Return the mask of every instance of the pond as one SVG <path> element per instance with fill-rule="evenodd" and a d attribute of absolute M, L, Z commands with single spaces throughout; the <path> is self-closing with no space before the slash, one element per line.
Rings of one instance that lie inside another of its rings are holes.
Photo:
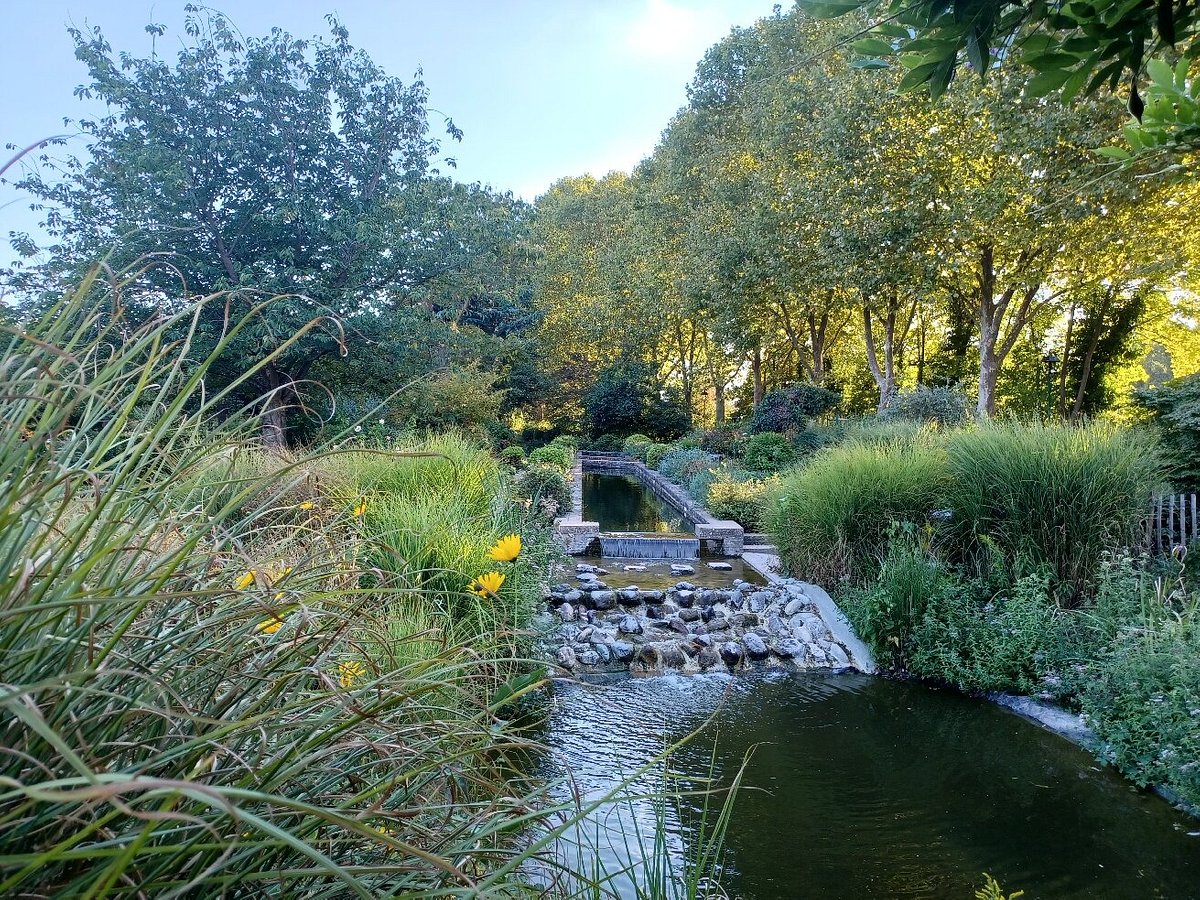
<path fill-rule="evenodd" d="M 682 516 L 659 500 L 635 476 L 584 474 L 583 479 L 583 520 L 598 522 L 601 532 L 679 533 L 688 530 Z"/>
<path fill-rule="evenodd" d="M 727 834 L 723 884 L 731 897 L 758 900 L 773 898 L 955 898 L 971 898 L 986 870 L 1010 891 L 1024 889 L 1026 898 L 1198 898 L 1200 890 L 1200 823 L 1127 782 L 1066 741 L 992 704 L 914 684 L 852 674 L 823 676 L 764 671 L 743 676 L 626 678 L 603 684 L 558 681 L 547 737 L 557 771 L 569 773 L 583 796 L 598 797 L 711 716 L 707 731 L 672 757 L 671 768 L 688 784 L 706 777 L 714 760 L 719 777 L 730 778 L 748 752 L 749 761 Z M 613 809 L 587 826 L 607 870 L 615 871 L 652 838 L 657 815 L 662 816 L 674 866 L 697 848 L 698 799 L 660 810 L 641 799 Z M 643 791 L 664 784 L 663 768 L 655 766 L 635 783 Z M 622 895 L 633 896 L 633 884 L 626 879 Z"/>

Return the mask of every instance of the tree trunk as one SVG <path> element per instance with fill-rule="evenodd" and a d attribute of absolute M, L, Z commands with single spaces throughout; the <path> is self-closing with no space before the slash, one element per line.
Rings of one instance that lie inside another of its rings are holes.
<path fill-rule="evenodd" d="M 752 407 L 753 411 L 757 411 L 763 397 L 762 364 L 762 357 L 761 346 L 755 345 L 752 361 L 753 394 Z"/>
<path fill-rule="evenodd" d="M 271 365 L 264 369 L 268 382 L 269 393 L 266 399 L 266 404 L 261 421 L 261 435 L 264 446 L 270 450 L 279 451 L 285 450 L 287 445 L 286 432 L 286 416 L 287 406 L 285 393 L 288 389 L 281 374 L 275 366 Z"/>
<path fill-rule="evenodd" d="M 714 405 L 715 425 L 718 429 L 723 426 L 725 422 L 725 395 L 724 384 L 714 383 Z"/>

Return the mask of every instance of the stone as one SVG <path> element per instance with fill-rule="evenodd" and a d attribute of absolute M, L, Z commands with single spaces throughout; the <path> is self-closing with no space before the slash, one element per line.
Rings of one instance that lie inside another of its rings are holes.
<path fill-rule="evenodd" d="M 759 660 L 765 659 L 770 653 L 767 646 L 763 639 L 753 632 L 748 632 L 742 635 L 742 642 L 746 650 L 747 655 L 752 659 Z"/>
<path fill-rule="evenodd" d="M 576 572 L 580 574 L 594 574 L 597 568 L 593 565 L 580 563 L 576 565 Z"/>
<path fill-rule="evenodd" d="M 680 669 L 686 666 L 688 657 L 676 641 L 663 641 L 643 644 L 637 653 L 637 663 L 647 671 L 661 671 L 669 669 Z"/>
<path fill-rule="evenodd" d="M 633 635 L 642 633 L 643 629 L 642 625 L 638 618 L 632 615 L 626 615 L 622 617 L 617 626 L 619 632 L 623 634 Z"/>
<path fill-rule="evenodd" d="M 808 627 L 802 623 L 798 622 L 792 622 L 792 632 L 795 639 L 805 644 L 812 643 L 815 639 Z"/>
<path fill-rule="evenodd" d="M 757 626 L 760 622 L 759 617 L 755 612 L 738 612 L 733 615 L 730 620 L 734 626 L 745 628 L 752 628 Z"/>
<path fill-rule="evenodd" d="M 686 581 L 680 581 L 675 586 L 675 591 L 696 591 L 696 585 Z"/>
<path fill-rule="evenodd" d="M 604 569 L 600 567 L 595 567 L 594 571 L 598 575 L 604 576 L 610 574 L 609 570 Z"/>
<path fill-rule="evenodd" d="M 614 608 L 616 604 L 616 593 L 610 590 L 592 591 L 591 598 L 594 609 L 602 611 Z"/>
<path fill-rule="evenodd" d="M 706 626 L 709 632 L 725 631 L 730 627 L 730 623 L 728 619 L 723 616 L 716 616 L 706 621 Z"/>
<path fill-rule="evenodd" d="M 689 607 L 693 604 L 695 596 L 694 592 L 689 590 L 680 590 L 674 593 L 674 598 L 680 607 Z"/>
<path fill-rule="evenodd" d="M 815 667 L 826 667 L 828 664 L 828 657 L 820 645 L 814 642 L 805 644 L 806 651 L 812 662 Z"/>
<path fill-rule="evenodd" d="M 763 590 L 752 592 L 747 600 L 747 606 L 749 610 L 756 613 L 761 612 L 771 603 L 774 598 L 771 592 Z"/>
<path fill-rule="evenodd" d="M 551 589 L 551 594 L 563 594 L 573 589 L 571 585 L 564 583 L 553 586 Z"/>
<path fill-rule="evenodd" d="M 693 634 L 692 640 L 694 645 L 702 647 L 710 647 L 712 644 L 712 640 L 711 636 L 705 633 Z"/>
<path fill-rule="evenodd" d="M 578 658 L 580 665 L 589 666 L 597 666 L 600 662 L 600 656 L 593 650 L 588 650 L 579 654 Z"/>
<path fill-rule="evenodd" d="M 636 653 L 633 645 L 624 641 L 614 641 L 609 646 L 610 651 L 612 658 L 619 662 L 625 663 L 632 659 Z"/>
<path fill-rule="evenodd" d="M 803 644 L 793 638 L 787 638 L 771 643 L 771 648 L 777 655 L 783 658 L 797 660 L 802 660 L 806 655 L 805 649 Z"/>
<path fill-rule="evenodd" d="M 625 606 L 635 606 L 641 603 L 640 591 L 635 587 L 631 587 L 619 591 L 617 596 L 620 603 Z"/>
<path fill-rule="evenodd" d="M 678 616 L 682 621 L 689 623 L 699 621 L 702 617 L 702 610 L 695 608 L 684 608 L 679 611 Z"/>
<path fill-rule="evenodd" d="M 629 564 L 622 567 L 625 572 L 643 572 L 647 570 L 647 566 L 639 564 Z"/>
<path fill-rule="evenodd" d="M 651 619 L 663 619 L 667 617 L 668 613 L 661 605 L 649 604 L 646 609 L 646 616 Z"/>
<path fill-rule="evenodd" d="M 576 579 L 580 582 L 586 583 L 591 582 L 598 581 L 599 577 L 595 574 L 594 570 L 589 569 L 589 570 L 580 572 L 576 575 Z"/>
<path fill-rule="evenodd" d="M 664 599 L 665 595 L 663 591 L 659 590 L 649 590 L 645 591 L 641 591 L 640 594 L 641 599 L 645 602 L 658 602 Z"/>
<path fill-rule="evenodd" d="M 767 616 L 766 623 L 766 628 L 769 634 L 774 635 L 781 635 L 790 631 L 779 615 L 775 613 L 772 613 Z"/>
<path fill-rule="evenodd" d="M 848 667 L 851 663 L 849 657 L 843 648 L 836 643 L 831 642 L 824 648 L 828 657 L 835 666 L 842 667 Z"/>
<path fill-rule="evenodd" d="M 742 608 L 744 604 L 744 596 L 741 592 L 733 591 L 727 605 L 736 610 Z"/>
<path fill-rule="evenodd" d="M 802 599 L 798 598 L 793 598 L 783 607 L 783 615 L 790 617 L 804 610 L 806 605 Z"/>
<path fill-rule="evenodd" d="M 602 643 L 593 643 L 591 649 L 597 656 L 600 664 L 606 665 L 610 663 L 612 655 L 609 645 Z"/>
<path fill-rule="evenodd" d="M 736 588 L 746 584 L 745 580 L 738 578 L 733 581 L 733 586 Z"/>
<path fill-rule="evenodd" d="M 576 633 L 574 639 L 580 642 L 589 642 L 596 631 L 596 628 L 591 625 L 585 625 L 587 626 L 580 627 Z"/>
<path fill-rule="evenodd" d="M 673 631 L 685 635 L 689 633 L 687 625 L 678 615 L 675 615 L 666 620 L 667 627 Z"/>
<path fill-rule="evenodd" d="M 815 640 L 827 640 L 832 638 L 828 628 L 824 622 L 819 616 L 812 613 L 801 613 L 798 618 L 812 635 Z"/>
<path fill-rule="evenodd" d="M 676 575 L 689 574 L 694 574 L 696 571 L 694 567 L 688 564 L 671 564 L 670 569 L 671 573 Z"/>
<path fill-rule="evenodd" d="M 574 651 L 568 646 L 560 647 L 556 655 L 556 659 L 561 666 L 568 669 L 573 669 L 577 663 L 576 657 Z"/>
<path fill-rule="evenodd" d="M 709 562 L 707 564 L 708 568 L 719 571 L 732 571 L 733 567 L 732 564 L 725 562 Z"/>
<path fill-rule="evenodd" d="M 702 671 L 707 671 L 722 665 L 722 659 L 720 653 L 716 650 L 710 647 L 705 647 L 700 649 L 695 658 L 697 663 Z"/>
<path fill-rule="evenodd" d="M 744 656 L 744 652 L 741 645 L 733 641 L 729 641 L 721 645 L 719 649 L 719 654 L 721 659 L 729 668 L 733 668 L 740 664 Z"/>
<path fill-rule="evenodd" d="M 563 622 L 572 621 L 575 617 L 575 611 L 571 604 L 564 602 L 555 610 Z"/>
<path fill-rule="evenodd" d="M 568 590 L 562 597 L 563 602 L 576 603 L 583 597 L 583 592 L 577 589 Z"/>

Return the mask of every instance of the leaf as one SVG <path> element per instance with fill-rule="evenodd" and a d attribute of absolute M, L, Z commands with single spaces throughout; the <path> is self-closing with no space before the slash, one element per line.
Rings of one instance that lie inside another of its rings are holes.
<path fill-rule="evenodd" d="M 891 44 L 885 41 L 875 38 L 867 38 L 859 41 L 852 44 L 852 49 L 861 56 L 868 57 L 883 57 L 893 55 L 895 51 Z"/>
<path fill-rule="evenodd" d="M 1073 74 L 1068 70 L 1052 70 L 1039 73 L 1028 81 L 1025 90 L 1030 97 L 1043 97 L 1062 87 Z"/>
<path fill-rule="evenodd" d="M 1114 146 L 1104 146 L 1106 147 L 1097 148 L 1095 152 L 1099 155 L 1112 159 L 1120 161 L 1127 161 L 1133 158 L 1132 154 L 1120 147 Z"/>
<path fill-rule="evenodd" d="M 1174 71 L 1167 63 L 1159 59 L 1155 58 L 1150 60 L 1146 64 L 1146 70 L 1151 79 L 1155 84 L 1170 90 L 1174 90 L 1175 84 Z"/>
<path fill-rule="evenodd" d="M 888 60 L 876 58 L 857 59 L 851 63 L 851 67 L 857 69 L 884 69 L 891 68 L 891 64 Z"/>
<path fill-rule="evenodd" d="M 899 92 L 910 91 L 924 86 L 933 76 L 938 66 L 937 62 L 927 62 L 919 65 L 908 72 L 900 82 L 897 88 Z"/>
<path fill-rule="evenodd" d="M 798 4 L 804 11 L 815 18 L 824 19 L 836 18 L 860 8 L 865 5 L 866 0 L 820 0 L 801 0 Z"/>
<path fill-rule="evenodd" d="M 1075 55 L 1062 52 L 1050 52 L 1032 56 L 1022 55 L 1021 59 L 1024 64 L 1040 72 L 1055 71 L 1074 66 L 1080 60 Z"/>
<path fill-rule="evenodd" d="M 1071 103 L 1079 93 L 1086 82 L 1092 69 L 1086 63 L 1071 74 L 1060 90 L 1060 98 L 1065 103 Z"/>

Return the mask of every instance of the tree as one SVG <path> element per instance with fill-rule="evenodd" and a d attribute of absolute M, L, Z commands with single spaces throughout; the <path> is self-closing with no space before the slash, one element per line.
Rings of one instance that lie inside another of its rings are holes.
<path fill-rule="evenodd" d="M 663 390 L 650 367 L 638 361 L 625 361 L 603 371 L 584 397 L 583 402 L 590 430 L 595 437 L 604 434 L 630 435 L 636 433 L 663 440 L 673 440 L 686 431 L 690 424 L 688 413 L 676 397 Z"/>
<path fill-rule="evenodd" d="M 408 85 L 388 75 L 349 43 L 348 32 L 331 16 L 329 39 L 299 40 L 277 29 L 265 38 L 245 39 L 221 16 L 190 8 L 187 44 L 173 67 L 160 58 L 116 57 L 101 32 L 72 30 L 78 56 L 92 80 L 77 93 L 107 103 L 111 115 L 78 123 L 89 139 L 89 158 L 57 164 L 48 155 L 21 182 L 46 208 L 53 269 L 17 272 L 16 281 L 27 292 L 47 283 L 38 277 L 68 277 L 107 253 L 116 267 L 144 257 L 167 263 L 145 269 L 141 294 L 148 304 L 175 305 L 186 294 L 229 292 L 228 311 L 212 303 L 202 326 L 209 342 L 218 341 L 230 323 L 273 295 L 230 347 L 211 377 L 232 376 L 283 348 L 249 386 L 267 396 L 263 419 L 263 441 L 278 448 L 286 439 L 286 410 L 315 363 L 369 342 L 397 298 L 410 295 L 455 272 L 460 255 L 445 252 L 460 245 L 447 218 L 446 190 L 427 181 L 439 144 L 428 133 L 425 87 L 419 77 Z M 18 250 L 35 251 L 27 238 L 18 238 Z M 327 326 L 303 331 L 312 320 L 325 320 Z M 447 131 L 457 139 L 460 133 L 447 119 Z"/>

